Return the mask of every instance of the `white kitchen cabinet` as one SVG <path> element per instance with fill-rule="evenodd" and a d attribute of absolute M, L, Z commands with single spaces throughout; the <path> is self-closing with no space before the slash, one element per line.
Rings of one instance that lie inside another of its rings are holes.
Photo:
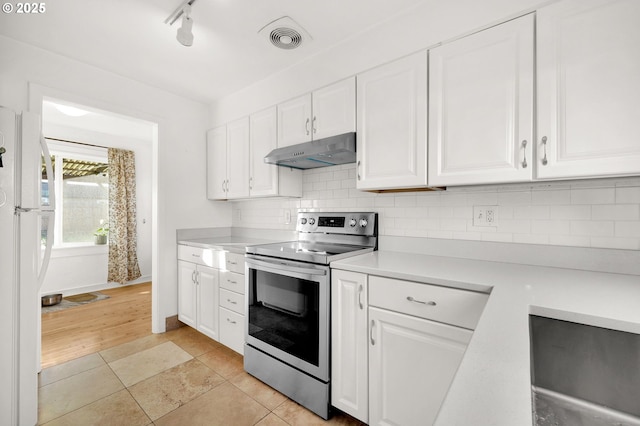
<path fill-rule="evenodd" d="M 331 345 L 332 349 L 331 354 L 332 375 L 331 380 L 331 405 L 362 421 L 367 423 L 369 406 L 368 401 L 368 351 L 367 332 L 368 328 L 367 317 L 367 275 L 353 272 L 338 270 L 332 270 L 331 289 L 332 298 L 331 317 Z"/>
<path fill-rule="evenodd" d="M 249 135 L 249 118 L 245 117 L 227 124 L 227 199 L 246 198 L 249 196 L 249 145 L 250 140 Z"/>
<path fill-rule="evenodd" d="M 529 14 L 429 50 L 429 184 L 435 186 L 500 183 L 505 182 L 531 181 L 533 177 L 533 156 L 534 56 L 534 15 Z"/>
<path fill-rule="evenodd" d="M 277 105 L 278 121 L 278 147 L 282 147 L 297 144 L 327 137 L 355 131 L 356 94 L 355 89 L 355 79 L 351 77 L 315 91 Z"/>
<path fill-rule="evenodd" d="M 249 197 L 279 196 L 302 197 L 302 171 L 264 163 L 264 157 L 277 147 L 277 109 L 275 106 L 250 115 L 250 168 Z"/>
<path fill-rule="evenodd" d="M 640 144 L 638 140 L 640 121 L 640 27 L 640 2 L 633 0 L 564 0 L 540 9 L 537 14 L 537 177 L 544 179 L 640 174 Z"/>
<path fill-rule="evenodd" d="M 370 389 L 370 425 L 390 425 L 421 426 L 433 424 L 451 383 L 472 334 L 469 330 L 369 306 L 370 334 L 369 371 Z"/>
<path fill-rule="evenodd" d="M 226 125 L 213 128 L 207 132 L 207 198 L 214 200 L 227 198 L 226 188 L 227 176 L 227 130 Z"/>
<path fill-rule="evenodd" d="M 207 131 L 207 195 L 209 199 L 219 200 L 245 198 L 249 198 L 249 118 L 246 117 Z"/>
<path fill-rule="evenodd" d="M 218 340 L 218 315 L 219 298 L 218 291 L 218 271 L 212 267 L 217 263 L 214 250 L 197 248 L 183 245 L 178 245 L 178 319 L 184 323 L 194 328 L 213 339 Z"/>
<path fill-rule="evenodd" d="M 427 52 L 423 51 L 357 75 L 357 133 L 358 137 L 357 158 L 357 188 L 364 190 L 423 188 L 427 186 Z"/>
<path fill-rule="evenodd" d="M 433 424 L 477 323 L 488 300 L 488 294 L 471 291 L 333 269 L 331 287 L 332 300 L 331 313 L 332 341 L 332 389 L 331 402 L 333 406 L 368 424 L 375 425 L 428 425 Z"/>

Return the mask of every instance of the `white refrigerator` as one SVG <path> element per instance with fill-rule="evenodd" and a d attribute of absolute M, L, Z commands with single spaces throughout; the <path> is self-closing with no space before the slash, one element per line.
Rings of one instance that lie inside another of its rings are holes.
<path fill-rule="evenodd" d="M 0 107 L 0 246 L 0 378 L 0 425 L 35 425 L 37 421 L 38 373 L 40 369 L 40 318 L 41 312 L 40 289 L 49 260 L 53 241 L 55 199 L 51 158 L 41 133 L 40 117 L 27 112 L 17 113 L 8 108 Z"/>

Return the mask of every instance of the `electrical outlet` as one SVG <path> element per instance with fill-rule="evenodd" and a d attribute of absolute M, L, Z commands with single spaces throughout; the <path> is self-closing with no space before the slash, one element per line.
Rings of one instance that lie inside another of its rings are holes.
<path fill-rule="evenodd" d="M 498 214 L 498 206 L 474 206 L 473 226 L 486 227 L 493 227 L 497 226 Z"/>
<path fill-rule="evenodd" d="M 291 222 L 291 211 L 287 209 L 287 210 L 284 211 L 284 223 L 286 224 L 290 224 Z"/>

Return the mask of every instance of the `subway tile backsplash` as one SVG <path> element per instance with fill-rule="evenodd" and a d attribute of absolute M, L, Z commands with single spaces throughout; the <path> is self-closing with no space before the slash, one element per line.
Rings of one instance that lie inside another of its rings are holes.
<path fill-rule="evenodd" d="M 445 191 L 389 193 L 379 194 L 356 190 L 356 173 L 354 164 L 336 166 L 303 171 L 303 197 L 299 199 L 260 199 L 234 202 L 232 221 L 234 227 L 294 230 L 297 210 L 335 211 L 378 211 L 380 235 L 487 241 L 640 250 L 640 178 L 636 177 L 499 185 L 490 185 L 449 188 Z M 498 206 L 495 226 L 486 227 L 473 225 L 474 206 Z M 290 210 L 292 217 L 291 223 L 285 224 L 285 210 Z"/>

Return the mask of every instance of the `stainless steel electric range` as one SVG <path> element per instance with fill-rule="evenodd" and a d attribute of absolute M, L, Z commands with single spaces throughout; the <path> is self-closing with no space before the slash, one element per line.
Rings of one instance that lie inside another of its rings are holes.
<path fill-rule="evenodd" d="M 329 262 L 347 257 L 370 252 L 377 249 L 377 213 L 332 213 L 306 212 L 298 214 L 297 224 L 298 240 L 289 242 L 252 246 L 247 248 L 246 260 L 247 306 L 248 317 L 245 333 L 244 369 L 249 373 L 324 418 L 328 419 L 330 408 L 330 311 L 331 303 Z"/>

